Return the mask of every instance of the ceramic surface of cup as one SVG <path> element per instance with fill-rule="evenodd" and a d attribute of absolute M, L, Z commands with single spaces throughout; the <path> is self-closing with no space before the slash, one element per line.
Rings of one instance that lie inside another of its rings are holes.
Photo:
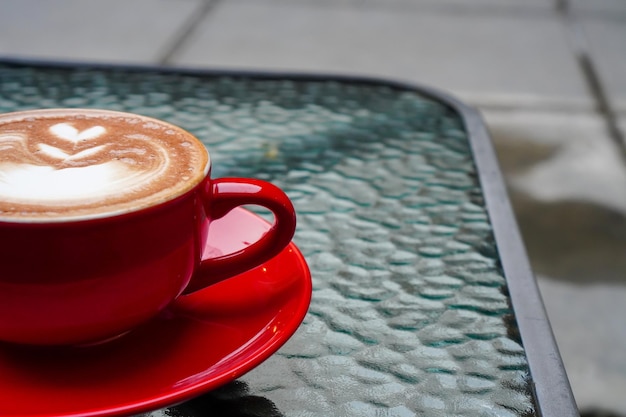
<path fill-rule="evenodd" d="M 281 251 L 290 241 L 295 228 L 295 213 L 287 196 L 273 185 L 262 181 L 240 178 L 210 179 L 210 159 L 204 145 L 189 133 L 167 123 L 137 115 L 97 110 L 59 109 L 12 113 L 0 117 L 0 341 L 41 345 L 69 345 L 93 343 L 123 334 L 156 315 L 170 304 L 184 291 L 194 291 L 259 265 Z M 272 210 L 276 223 L 259 241 L 236 253 L 212 259 L 200 259 L 211 220 L 221 217 L 233 208 L 245 204 L 257 204 Z"/>

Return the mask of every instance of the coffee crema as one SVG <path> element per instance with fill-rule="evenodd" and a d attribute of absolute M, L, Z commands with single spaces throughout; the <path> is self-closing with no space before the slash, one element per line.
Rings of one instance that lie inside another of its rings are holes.
<path fill-rule="evenodd" d="M 105 217 L 134 211 L 168 201 L 191 190 L 207 175 L 210 163 L 208 153 L 202 143 L 189 133 L 177 127 L 155 119 L 132 114 L 102 110 L 84 109 L 47 109 L 12 113 L 0 115 L 0 221 L 26 222 L 78 220 Z"/>

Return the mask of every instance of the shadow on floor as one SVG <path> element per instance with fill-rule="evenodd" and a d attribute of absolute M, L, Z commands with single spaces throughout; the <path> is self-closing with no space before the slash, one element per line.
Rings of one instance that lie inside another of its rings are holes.
<path fill-rule="evenodd" d="M 578 284 L 605 283 L 626 284 L 626 215 L 592 203 L 572 201 L 542 202 L 520 193 L 510 192 L 511 199 L 533 268 L 537 274 Z"/>
<path fill-rule="evenodd" d="M 533 269 L 537 274 L 578 284 L 605 283 L 626 284 L 626 215 L 604 206 L 584 201 L 540 201 L 509 186 L 509 193 L 519 226 L 522 233 Z M 503 138 L 506 132 L 496 132 L 494 139 L 500 164 L 507 181 L 538 163 L 547 161 L 559 152 L 560 148 L 558 144 L 534 141 L 521 137 L 509 137 Z"/>

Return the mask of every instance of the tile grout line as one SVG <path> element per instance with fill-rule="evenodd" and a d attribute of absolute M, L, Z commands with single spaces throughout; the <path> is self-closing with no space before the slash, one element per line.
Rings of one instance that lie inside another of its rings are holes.
<path fill-rule="evenodd" d="M 173 38 L 169 45 L 165 48 L 165 52 L 158 57 L 156 61 L 160 65 L 168 65 L 172 63 L 172 59 L 181 47 L 190 37 L 205 17 L 209 15 L 212 10 L 221 0 L 204 0 L 198 10 L 194 12 L 190 18 L 185 22 L 182 28 Z"/>
<path fill-rule="evenodd" d="M 556 9 L 563 19 L 568 30 L 569 30 L 574 46 L 576 59 L 588 89 L 592 97 L 596 104 L 598 111 L 604 120 L 608 134 L 613 141 L 618 146 L 623 161 L 626 163 L 626 139 L 619 127 L 617 117 L 600 76 L 592 59 L 584 29 L 572 13 L 568 0 L 556 0 Z"/>

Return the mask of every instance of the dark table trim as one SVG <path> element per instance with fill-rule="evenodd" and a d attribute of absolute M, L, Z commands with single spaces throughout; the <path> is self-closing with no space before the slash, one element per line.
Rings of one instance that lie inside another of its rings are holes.
<path fill-rule="evenodd" d="M 467 114 L 466 121 L 477 167 L 494 233 L 512 304 L 529 365 L 535 397 L 539 413 L 544 417 L 575 417 L 579 414 L 567 376 L 545 309 L 541 295 L 531 268 L 509 199 L 493 146 L 485 126 L 476 110 L 466 109 Z"/>
<path fill-rule="evenodd" d="M 575 417 L 579 414 L 564 367 L 522 239 L 508 196 L 496 155 L 487 129 L 479 112 L 444 92 L 424 86 L 380 78 L 324 73 L 308 73 L 189 68 L 79 62 L 49 61 L 0 56 L 0 64 L 7 65 L 39 67 L 111 70 L 181 74 L 216 77 L 223 76 L 262 79 L 287 79 L 297 81 L 334 81 L 365 85 L 375 85 L 415 92 L 443 103 L 455 110 L 462 116 L 469 138 L 493 231 L 508 287 L 513 308 L 532 377 L 531 383 L 539 415 L 543 417 Z"/>

